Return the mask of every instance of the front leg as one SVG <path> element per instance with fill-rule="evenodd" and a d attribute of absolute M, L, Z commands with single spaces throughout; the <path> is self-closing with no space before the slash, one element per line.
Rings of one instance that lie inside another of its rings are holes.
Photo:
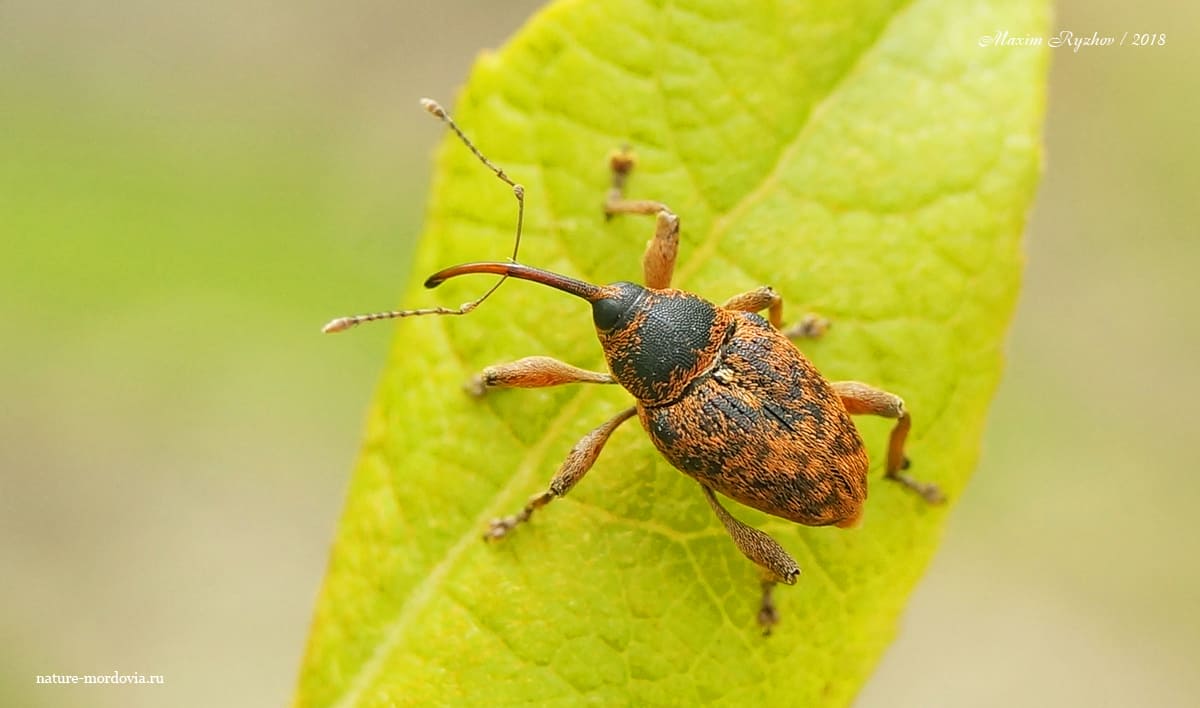
<path fill-rule="evenodd" d="M 831 324 L 823 317 L 810 313 L 805 315 L 795 324 L 787 328 L 782 327 L 783 318 L 782 314 L 783 302 L 782 296 L 770 286 L 762 286 L 734 296 L 722 304 L 725 309 L 750 312 L 760 312 L 764 310 L 768 311 L 768 320 L 776 329 L 780 329 L 785 336 L 791 339 L 802 338 L 820 338 Z"/>
<path fill-rule="evenodd" d="M 633 214 L 656 215 L 656 229 L 643 257 L 644 283 L 647 287 L 661 289 L 670 287 L 673 272 L 677 257 L 679 241 L 679 219 L 665 203 L 651 200 L 624 200 L 624 189 L 628 176 L 634 165 L 633 155 L 626 148 L 613 154 L 610 162 L 612 173 L 612 185 L 609 190 L 605 204 L 606 215 L 610 217 L 617 214 Z"/>
<path fill-rule="evenodd" d="M 616 382 L 609 373 L 585 370 L 550 357 L 542 356 L 531 356 L 512 362 L 488 367 L 470 379 L 464 388 L 475 397 L 483 396 L 490 388 L 533 388 L 557 386 L 572 383 L 591 383 L 610 384 Z"/>

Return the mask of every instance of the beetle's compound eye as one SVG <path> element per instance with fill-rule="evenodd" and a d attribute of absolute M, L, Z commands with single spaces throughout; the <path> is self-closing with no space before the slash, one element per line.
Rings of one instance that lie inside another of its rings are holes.
<path fill-rule="evenodd" d="M 642 287 L 632 283 L 620 282 L 608 286 L 615 291 L 613 295 L 596 300 L 592 302 L 594 323 L 598 330 L 606 332 L 610 331 L 616 327 L 634 304 L 639 300 L 645 291 Z"/>
<path fill-rule="evenodd" d="M 593 316 L 595 325 L 599 330 L 608 331 L 613 329 L 622 315 L 627 309 L 628 303 L 616 298 L 604 298 L 593 303 Z"/>

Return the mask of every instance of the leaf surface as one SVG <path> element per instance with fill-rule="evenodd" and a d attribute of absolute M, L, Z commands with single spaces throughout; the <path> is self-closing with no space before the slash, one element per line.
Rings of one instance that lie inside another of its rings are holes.
<path fill-rule="evenodd" d="M 482 55 L 452 113 L 481 148 L 527 189 L 528 199 L 522 261 L 595 282 L 640 279 L 640 254 L 653 229 L 652 219 L 624 217 L 606 223 L 601 211 L 610 150 L 629 142 L 640 158 L 628 194 L 669 202 L 684 224 L 675 284 L 716 301 L 766 283 L 782 292 L 788 319 L 816 310 L 835 322 L 825 339 L 801 346 L 829 378 L 868 381 L 904 396 L 913 415 L 912 472 L 958 498 L 975 463 L 987 407 L 1001 369 L 1002 341 L 1020 284 L 1020 237 L 1039 171 L 1046 52 L 1031 47 L 980 47 L 981 35 L 1044 35 L 1049 11 L 1041 0 L 978 2 L 672 2 L 565 0 L 542 10 L 500 53 Z M 480 401 L 463 394 L 462 383 L 486 365 L 540 353 L 593 369 L 605 368 L 585 302 L 530 283 L 511 281 L 469 317 L 402 320 L 375 404 L 315 616 L 296 698 L 297 705 L 676 703 L 844 705 L 852 699 L 893 636 L 905 599 L 932 555 L 946 512 L 881 479 L 888 421 L 859 419 L 872 459 L 872 491 L 859 529 L 805 528 L 730 504 L 736 516 L 778 538 L 804 569 L 797 585 L 775 593 L 783 621 L 768 639 L 757 628 L 758 576 L 725 535 L 694 482 L 664 463 L 636 422 L 620 428 L 580 486 L 497 545 L 480 541 L 488 519 L 512 513 L 546 485 L 573 442 L 631 400 L 617 386 L 495 392 Z M 448 264 L 507 257 L 516 213 L 512 194 L 448 136 L 440 150 L 427 224 L 403 306 L 456 305 L 480 294 L 489 278 L 460 278 L 431 293 L 419 287 L 425 275 Z"/>

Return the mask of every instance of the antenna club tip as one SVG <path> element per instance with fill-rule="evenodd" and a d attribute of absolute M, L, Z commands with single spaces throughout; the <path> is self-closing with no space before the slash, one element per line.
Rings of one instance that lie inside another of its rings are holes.
<path fill-rule="evenodd" d="M 351 318 L 343 317 L 332 320 L 322 328 L 322 332 L 326 334 L 340 332 L 350 328 L 355 323 Z"/>
<path fill-rule="evenodd" d="M 432 289 L 438 287 L 444 282 L 445 278 L 440 277 L 436 274 L 426 279 L 424 283 L 424 287 L 428 289 Z"/>
<path fill-rule="evenodd" d="M 420 101 L 421 106 L 429 113 L 439 118 L 445 118 L 447 115 L 445 109 L 435 100 L 428 98 L 421 98 Z"/>

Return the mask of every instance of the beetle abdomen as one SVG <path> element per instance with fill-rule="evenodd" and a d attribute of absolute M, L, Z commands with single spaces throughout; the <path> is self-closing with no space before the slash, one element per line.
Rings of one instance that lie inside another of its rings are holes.
<path fill-rule="evenodd" d="M 866 496 L 867 457 L 863 445 L 840 400 L 817 370 L 790 342 L 758 315 L 736 312 L 737 330 L 723 343 L 715 366 L 692 383 L 687 395 L 669 405 L 654 407 L 639 406 L 639 417 L 657 448 L 675 467 L 734 500 L 773 515 L 807 525 L 850 525 L 857 520 Z"/>

